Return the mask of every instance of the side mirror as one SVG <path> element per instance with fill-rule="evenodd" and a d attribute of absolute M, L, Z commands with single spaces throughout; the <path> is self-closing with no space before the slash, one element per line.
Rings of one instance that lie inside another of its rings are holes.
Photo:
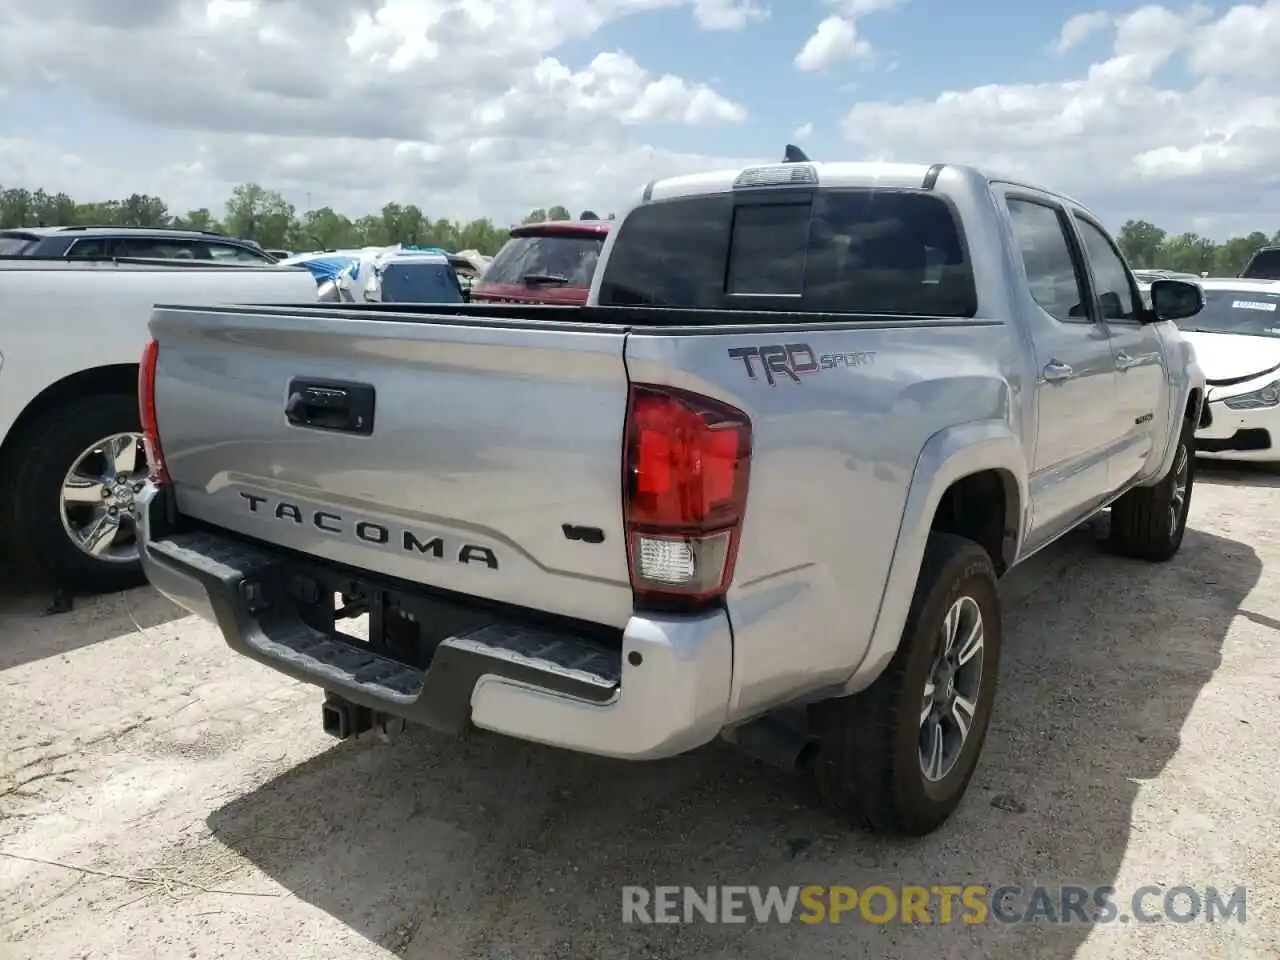
<path fill-rule="evenodd" d="M 1199 284 L 1182 280 L 1164 279 L 1157 279 L 1151 282 L 1150 293 L 1151 312 L 1157 321 L 1174 321 L 1189 318 L 1199 313 L 1204 307 L 1206 302 L 1203 290 Z"/>

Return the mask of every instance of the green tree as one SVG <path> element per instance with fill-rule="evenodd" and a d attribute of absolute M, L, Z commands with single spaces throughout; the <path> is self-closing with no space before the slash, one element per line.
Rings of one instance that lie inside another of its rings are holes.
<path fill-rule="evenodd" d="M 0 228 L 63 225 L 167 226 L 220 232 L 255 240 L 265 247 L 310 250 L 400 244 L 437 246 L 450 250 L 474 249 L 493 256 L 508 239 L 509 229 L 485 217 L 466 223 L 441 218 L 432 220 L 419 206 L 390 200 L 379 211 L 354 218 L 326 205 L 300 213 L 278 192 L 255 183 L 236 185 L 225 205 L 225 218 L 221 221 L 207 208 L 192 209 L 179 216 L 172 215 L 162 197 L 137 193 L 118 199 L 79 200 L 65 193 L 19 186 L 0 187 Z M 1219 243 L 1192 232 L 1172 236 L 1149 220 L 1129 219 L 1115 235 L 1122 252 L 1133 267 L 1154 267 L 1200 274 L 1237 275 L 1257 247 L 1280 243 L 1280 230 L 1257 230 Z M 562 205 L 531 209 L 520 222 L 524 224 L 570 219 L 569 209 Z M 590 208 L 583 210 L 580 219 L 592 219 L 597 216 Z M 605 219 L 617 219 L 611 211 Z"/>
<path fill-rule="evenodd" d="M 318 209 L 308 211 L 302 215 L 299 225 L 297 246 L 309 250 L 339 249 L 355 245 L 358 241 L 355 227 L 348 218 L 326 206 Z"/>
<path fill-rule="evenodd" d="M 0 223 L 7 227 L 37 226 L 33 195 L 31 191 L 19 188 L 0 190 Z"/>
<path fill-rule="evenodd" d="M 1116 237 L 1117 243 L 1130 266 L 1136 268 L 1152 266 L 1159 254 L 1161 246 L 1166 237 L 1166 232 L 1153 224 L 1144 220 L 1131 220 L 1122 226 Z"/>
<path fill-rule="evenodd" d="M 1252 255 L 1258 248 L 1268 244 L 1267 235 L 1259 231 L 1255 231 L 1246 236 L 1233 238 L 1215 248 L 1211 273 L 1222 276 L 1236 276 L 1242 271 Z"/>
<path fill-rule="evenodd" d="M 200 208 L 190 211 L 179 217 L 174 218 L 173 227 L 201 231 L 218 232 L 222 231 L 221 225 L 207 208 Z"/>
<path fill-rule="evenodd" d="M 1166 239 L 1161 245 L 1158 255 L 1158 266 L 1177 271 L 1197 274 L 1212 271 L 1216 245 L 1211 241 L 1193 232 L 1188 232 Z"/>
<path fill-rule="evenodd" d="M 254 182 L 235 187 L 230 198 L 227 202 L 225 226 L 228 233 L 258 242 L 265 247 L 278 248 L 285 246 L 294 223 L 295 209 L 278 192 L 265 189 Z"/>
<path fill-rule="evenodd" d="M 143 227 L 167 227 L 171 221 L 166 204 L 158 197 L 136 193 L 131 195 L 120 204 L 117 223 L 122 226 Z"/>

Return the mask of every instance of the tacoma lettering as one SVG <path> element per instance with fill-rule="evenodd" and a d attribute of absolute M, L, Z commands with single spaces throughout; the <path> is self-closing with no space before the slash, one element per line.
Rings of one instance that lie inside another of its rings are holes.
<path fill-rule="evenodd" d="M 249 512 L 300 525 L 308 525 L 319 531 L 332 535 L 350 533 L 357 539 L 365 543 L 392 548 L 436 560 L 444 560 L 446 556 L 446 541 L 440 536 L 422 537 L 410 530 L 395 530 L 379 523 L 367 520 L 350 520 L 337 513 L 321 510 L 307 512 L 300 505 L 284 501 L 272 502 L 268 497 L 240 491 L 240 497 L 247 503 Z M 494 551 L 484 546 L 460 542 L 455 548 L 447 551 L 449 557 L 458 563 L 470 565 L 479 564 L 495 570 L 500 567 Z"/>

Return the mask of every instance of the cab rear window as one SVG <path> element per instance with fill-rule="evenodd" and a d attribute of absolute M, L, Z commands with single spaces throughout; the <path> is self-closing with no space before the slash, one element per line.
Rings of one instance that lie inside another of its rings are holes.
<path fill-rule="evenodd" d="M 978 296 L 959 220 L 943 197 L 923 191 L 868 189 L 833 189 L 810 192 L 748 196 L 723 195 L 663 201 L 635 208 L 624 220 L 601 282 L 600 304 L 618 306 L 665 306 L 692 309 L 784 310 L 846 314 L 970 317 L 976 313 Z"/>

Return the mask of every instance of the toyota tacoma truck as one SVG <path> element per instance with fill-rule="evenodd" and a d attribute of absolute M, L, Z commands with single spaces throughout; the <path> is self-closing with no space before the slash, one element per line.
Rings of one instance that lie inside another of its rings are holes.
<path fill-rule="evenodd" d="M 638 760 L 673 756 L 721 737 L 802 770 L 824 800 L 874 831 L 918 836 L 940 827 L 961 800 L 979 757 L 995 701 L 1002 632 L 998 577 L 1107 506 L 1116 551 L 1154 562 L 1169 561 L 1182 544 L 1193 480 L 1192 437 L 1203 408 L 1204 377 L 1174 324 L 1204 304 L 1197 284 L 1156 279 L 1148 309 L 1112 237 L 1082 205 L 1058 193 L 956 165 L 786 162 L 650 182 L 608 236 L 586 305 L 157 306 L 141 368 L 141 413 L 154 475 L 143 495 L 144 566 L 156 588 L 215 623 L 234 651 L 324 690 L 323 726 L 337 737 L 417 723 L 456 733 L 473 727 L 591 754 Z"/>

